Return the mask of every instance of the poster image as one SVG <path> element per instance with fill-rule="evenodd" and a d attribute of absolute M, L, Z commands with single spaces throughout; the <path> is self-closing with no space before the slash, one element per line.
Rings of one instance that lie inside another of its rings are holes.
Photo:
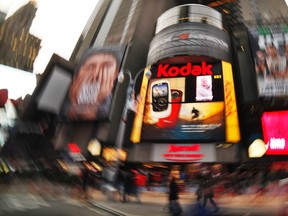
<path fill-rule="evenodd" d="M 141 130 L 141 141 L 170 141 L 179 142 L 187 140 L 200 141 L 225 140 L 225 116 L 224 95 L 221 64 L 204 64 L 195 65 L 187 63 L 186 65 L 165 65 L 155 66 L 151 68 L 152 73 L 152 77 L 149 81 L 144 108 L 142 125 Z M 205 68 L 211 68 L 211 74 L 201 74 L 201 67 L 199 65 L 204 65 Z M 166 76 L 159 78 L 159 71 L 164 71 L 163 68 L 167 71 L 166 75 L 170 73 L 172 77 Z M 194 66 L 194 74 L 187 73 L 190 69 L 193 70 Z M 179 71 L 178 77 L 174 75 Z"/>
<path fill-rule="evenodd" d="M 278 27 L 279 31 L 276 32 L 269 29 L 276 28 L 268 25 L 264 28 L 268 30 L 264 34 L 259 30 L 259 32 L 252 32 L 252 38 L 251 42 L 252 52 L 254 56 L 255 71 L 256 71 L 259 94 L 262 97 L 282 97 L 288 95 L 288 63 L 287 65 L 288 57 L 288 33 L 281 31 L 282 27 L 279 23 Z M 255 26 L 254 29 L 260 29 L 264 26 Z"/>
<path fill-rule="evenodd" d="M 100 48 L 89 48 L 83 55 L 75 69 L 72 82 L 71 83 L 67 93 L 67 101 L 64 106 L 64 114 L 67 119 L 73 121 L 88 121 L 108 118 L 113 97 L 114 89 L 118 75 L 121 61 L 125 50 L 121 47 L 102 47 Z"/>

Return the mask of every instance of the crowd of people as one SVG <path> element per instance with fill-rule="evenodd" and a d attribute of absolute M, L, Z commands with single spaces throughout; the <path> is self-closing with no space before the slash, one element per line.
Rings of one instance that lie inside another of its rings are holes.
<path fill-rule="evenodd" d="M 267 196 L 275 198 L 279 195 L 283 196 L 288 193 L 288 176 L 287 163 L 282 164 L 277 163 L 278 168 L 273 165 L 262 167 L 258 167 L 254 165 L 242 165 L 239 167 L 233 167 L 214 171 L 211 165 L 200 169 L 193 178 L 193 187 L 198 189 L 195 192 L 195 200 L 191 198 L 191 206 L 196 204 L 197 209 L 193 209 L 194 212 L 199 211 L 206 212 L 206 214 L 219 211 L 219 207 L 222 203 L 224 197 L 230 197 L 253 194 L 251 200 L 254 201 L 259 197 L 263 197 Z M 152 187 L 158 187 L 151 180 L 152 172 L 146 172 L 136 167 L 129 167 L 121 166 L 117 175 L 115 176 L 115 170 L 111 169 L 105 169 L 96 177 L 94 171 L 90 169 L 87 163 L 83 163 L 78 171 L 73 173 L 59 174 L 61 173 L 53 174 L 50 169 L 50 172 L 28 176 L 17 176 L 17 172 L 1 177 L 1 185 L 3 191 L 10 182 L 15 182 L 15 179 L 24 180 L 28 182 L 39 179 L 43 184 L 41 188 L 49 188 L 48 185 L 65 185 L 66 190 L 70 195 L 83 200 L 90 199 L 95 189 L 100 191 L 102 186 L 107 182 L 114 187 L 117 194 L 117 200 L 123 202 L 134 202 L 141 203 L 141 192 L 144 190 L 150 191 Z M 181 193 L 189 192 L 182 189 L 183 184 L 187 186 L 191 180 L 188 174 L 183 172 L 173 172 L 171 171 L 165 180 L 166 183 L 158 186 L 167 189 L 167 202 L 172 215 L 179 215 L 183 212 L 181 204 Z M 63 180 L 58 179 L 61 175 Z M 161 180 L 164 181 L 163 175 Z"/>

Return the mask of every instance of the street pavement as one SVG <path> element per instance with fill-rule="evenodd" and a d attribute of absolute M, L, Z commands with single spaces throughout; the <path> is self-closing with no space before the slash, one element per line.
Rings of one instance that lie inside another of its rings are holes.
<path fill-rule="evenodd" d="M 0 215 L 5 215 L 9 212 L 19 211 L 26 212 L 41 212 L 44 208 L 45 212 L 53 206 L 50 201 L 54 201 L 75 206 L 79 205 L 88 209 L 95 209 L 91 215 L 105 215 L 98 212 L 108 212 L 106 215 L 131 216 L 168 216 L 167 205 L 168 195 L 166 190 L 157 190 L 149 191 L 145 190 L 141 191 L 141 203 L 138 203 L 135 197 L 129 197 L 128 202 L 123 203 L 118 193 L 113 194 L 113 199 L 97 189 L 91 188 L 88 190 L 89 198 L 84 200 L 80 190 L 75 190 L 69 187 L 61 185 L 53 185 L 47 182 L 43 182 L 39 184 L 31 182 L 24 186 L 19 184 L 14 185 L 10 188 L 4 187 L 0 193 Z M 288 216 L 288 200 L 287 194 L 283 196 L 273 196 L 263 195 L 258 196 L 249 194 L 233 196 L 228 194 L 219 195 L 214 198 L 221 209 L 216 213 L 212 212 L 212 207 L 207 206 L 206 214 L 199 214 L 199 207 L 196 202 L 195 189 L 192 189 L 180 194 L 179 202 L 183 208 L 183 216 L 260 216 Z M 283 213 L 286 204 L 286 214 Z M 66 211 L 69 212 L 69 206 Z"/>
<path fill-rule="evenodd" d="M 213 209 L 208 204 L 207 208 L 206 215 L 237 216 L 288 216 L 288 211 L 287 215 L 283 214 L 283 209 L 286 201 L 287 206 L 287 197 L 257 197 L 250 195 L 242 195 L 234 196 L 222 195 L 214 198 L 221 209 L 216 213 L 212 213 Z M 141 203 L 138 203 L 135 197 L 130 197 L 127 203 L 122 203 L 119 195 L 115 195 L 115 198 L 112 200 L 106 196 L 101 192 L 97 190 L 92 190 L 90 193 L 90 203 L 100 208 L 107 208 L 119 213 L 119 215 L 136 216 L 161 216 L 170 215 L 167 211 L 167 200 L 168 196 L 166 192 L 156 191 L 141 191 Z M 183 216 L 204 216 L 204 214 L 197 213 L 199 210 L 195 197 L 195 193 L 190 192 L 180 194 L 179 202 L 183 208 Z"/>

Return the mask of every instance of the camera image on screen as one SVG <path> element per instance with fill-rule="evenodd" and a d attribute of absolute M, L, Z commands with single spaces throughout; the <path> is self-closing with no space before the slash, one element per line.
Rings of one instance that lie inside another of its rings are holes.
<path fill-rule="evenodd" d="M 171 106 L 172 106 L 170 115 L 164 118 L 160 118 L 158 122 L 157 121 L 157 126 L 160 128 L 173 128 L 177 123 L 180 110 L 183 93 L 182 91 L 175 89 L 171 89 Z"/>
<path fill-rule="evenodd" d="M 161 80 L 162 81 L 155 81 L 151 83 L 151 88 L 152 112 L 152 116 L 156 118 L 163 118 L 169 116 L 171 112 L 171 103 L 170 105 L 171 99 L 171 93 L 170 86 L 169 82 Z"/>

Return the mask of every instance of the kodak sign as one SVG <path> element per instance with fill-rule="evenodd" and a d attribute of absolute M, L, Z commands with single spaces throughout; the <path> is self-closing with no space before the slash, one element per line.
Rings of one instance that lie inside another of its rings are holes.
<path fill-rule="evenodd" d="M 165 77 L 173 77 L 182 76 L 184 77 L 192 75 L 192 76 L 205 75 L 213 75 L 213 72 L 211 71 L 212 67 L 212 65 L 205 62 L 202 62 L 201 65 L 193 65 L 192 63 L 188 63 L 185 65 L 179 67 L 174 65 L 175 66 L 170 67 L 170 64 L 159 64 L 158 67 L 157 76 L 158 78 Z"/>

